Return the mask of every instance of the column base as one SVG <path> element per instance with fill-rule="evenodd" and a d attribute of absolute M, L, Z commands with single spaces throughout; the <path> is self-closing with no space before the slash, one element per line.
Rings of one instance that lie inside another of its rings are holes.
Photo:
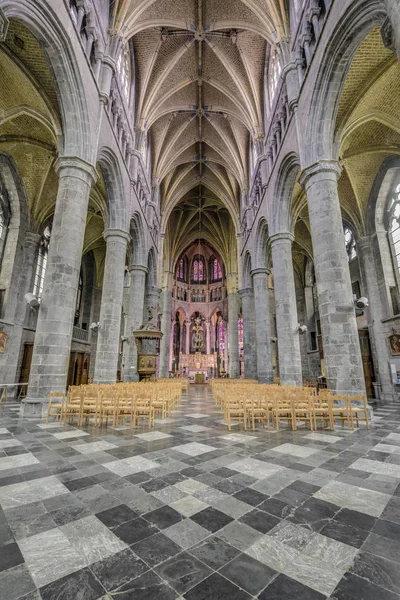
<path fill-rule="evenodd" d="M 38 399 L 23 399 L 21 402 L 20 415 L 26 418 L 36 418 L 36 419 L 45 417 L 47 413 L 47 401 L 42 401 Z"/>

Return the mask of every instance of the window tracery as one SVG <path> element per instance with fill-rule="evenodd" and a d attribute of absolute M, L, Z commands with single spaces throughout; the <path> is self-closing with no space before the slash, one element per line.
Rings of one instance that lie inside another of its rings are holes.
<path fill-rule="evenodd" d="M 130 70 L 130 61 L 129 44 L 127 43 L 121 50 L 117 62 L 117 71 L 119 75 L 121 85 L 124 96 L 127 102 L 129 102 L 130 92 L 131 73 Z"/>
<path fill-rule="evenodd" d="M 36 297 L 40 299 L 42 295 L 43 289 L 44 279 L 47 265 L 48 257 L 48 251 L 50 240 L 51 234 L 51 230 L 48 225 L 44 230 L 40 244 L 39 249 L 36 267 L 35 277 L 33 289 L 33 293 Z"/>
<path fill-rule="evenodd" d="M 203 258 L 195 258 L 193 262 L 192 277 L 193 282 L 204 282 L 205 277 L 204 262 Z"/>
<path fill-rule="evenodd" d="M 388 229 L 391 243 L 393 250 L 394 260 L 399 273 L 400 273 L 400 183 L 395 189 L 392 197 L 389 202 L 389 212 Z"/>
<path fill-rule="evenodd" d="M 0 177 L 0 267 L 1 265 L 4 251 L 8 228 L 11 216 L 10 211 L 10 206 L 7 191 Z"/>
<path fill-rule="evenodd" d="M 345 226 L 344 227 L 344 233 L 346 249 L 346 250 L 349 262 L 357 257 L 357 255 L 356 242 L 355 237 L 353 232 L 349 227 Z"/>
<path fill-rule="evenodd" d="M 271 50 L 269 68 L 269 76 L 268 85 L 270 104 L 272 105 L 276 90 L 278 85 L 279 77 L 281 73 L 281 67 L 278 50 L 276 48 Z"/>

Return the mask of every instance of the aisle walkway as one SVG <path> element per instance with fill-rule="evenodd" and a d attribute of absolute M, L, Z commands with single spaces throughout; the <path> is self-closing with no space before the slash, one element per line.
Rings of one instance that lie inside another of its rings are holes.
<path fill-rule="evenodd" d="M 400 600 L 400 411 L 395 404 L 378 411 L 369 434 L 364 428 L 348 434 L 347 430 L 322 433 L 259 430 L 253 433 L 228 432 L 206 386 L 196 386 L 167 421 L 158 421 L 154 431 L 79 429 L 19 419 L 17 404 L 0 407 L 0 600 L 112 600 L 225 600 L 259 599 L 264 600 Z"/>

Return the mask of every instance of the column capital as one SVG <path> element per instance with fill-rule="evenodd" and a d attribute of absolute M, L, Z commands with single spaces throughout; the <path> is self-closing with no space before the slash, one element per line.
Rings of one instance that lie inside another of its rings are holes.
<path fill-rule="evenodd" d="M 253 269 L 250 274 L 251 274 L 252 277 L 261 275 L 268 276 L 270 275 L 271 271 L 270 269 L 266 268 L 255 268 L 257 269 Z"/>
<path fill-rule="evenodd" d="M 161 288 L 159 288 L 155 286 L 148 286 L 147 292 L 147 296 L 153 295 L 154 296 L 160 296 L 161 292 L 162 292 Z"/>
<path fill-rule="evenodd" d="M 323 159 L 303 169 L 300 175 L 299 182 L 305 188 L 309 187 L 316 180 L 333 179 L 338 180 L 341 174 L 342 168 L 337 160 Z"/>
<path fill-rule="evenodd" d="M 239 291 L 239 295 L 241 299 L 249 297 L 253 297 L 253 289 L 249 287 L 250 288 L 244 288 L 240 290 Z"/>
<path fill-rule="evenodd" d="M 54 164 L 54 168 L 59 177 L 64 177 L 71 176 L 79 178 L 91 185 L 95 184 L 98 178 L 98 174 L 94 166 L 80 157 L 76 156 L 59 156 Z"/>
<path fill-rule="evenodd" d="M 362 251 L 365 249 L 371 249 L 371 237 L 369 236 L 364 236 L 362 237 L 361 237 L 356 240 L 356 248 Z"/>
<path fill-rule="evenodd" d="M 280 232 L 272 235 L 268 238 L 272 246 L 273 245 L 277 242 L 282 242 L 282 241 L 291 243 L 289 244 L 291 245 L 292 244 L 294 240 L 294 236 L 292 233 L 288 232 Z"/>
<path fill-rule="evenodd" d="M 37 246 L 40 242 L 41 238 L 40 234 L 33 232 L 27 231 L 25 234 L 25 244 L 31 246 Z"/>
<path fill-rule="evenodd" d="M 131 264 L 133 265 L 129 265 L 128 268 L 129 273 L 132 273 L 137 272 L 137 273 L 141 272 L 145 274 L 149 273 L 148 272 L 148 268 L 146 266 L 142 265 Z"/>
<path fill-rule="evenodd" d="M 109 238 L 120 238 L 126 242 L 130 241 L 131 237 L 129 233 L 121 229 L 117 228 L 106 228 L 103 233 L 103 237 L 106 241 L 106 243 Z"/>

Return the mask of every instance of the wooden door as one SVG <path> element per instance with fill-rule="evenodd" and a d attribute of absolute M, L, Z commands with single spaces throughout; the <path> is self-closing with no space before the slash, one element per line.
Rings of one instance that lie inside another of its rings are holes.
<path fill-rule="evenodd" d="M 363 330 L 359 330 L 360 347 L 362 359 L 364 375 L 367 397 L 373 397 L 374 395 L 372 383 L 374 380 L 374 370 L 371 350 L 370 343 L 369 333 L 367 329 Z"/>
<path fill-rule="evenodd" d="M 33 352 L 33 344 L 25 344 L 24 347 L 23 361 L 22 362 L 19 382 L 23 383 L 27 383 L 29 380 L 30 371 Z"/>

